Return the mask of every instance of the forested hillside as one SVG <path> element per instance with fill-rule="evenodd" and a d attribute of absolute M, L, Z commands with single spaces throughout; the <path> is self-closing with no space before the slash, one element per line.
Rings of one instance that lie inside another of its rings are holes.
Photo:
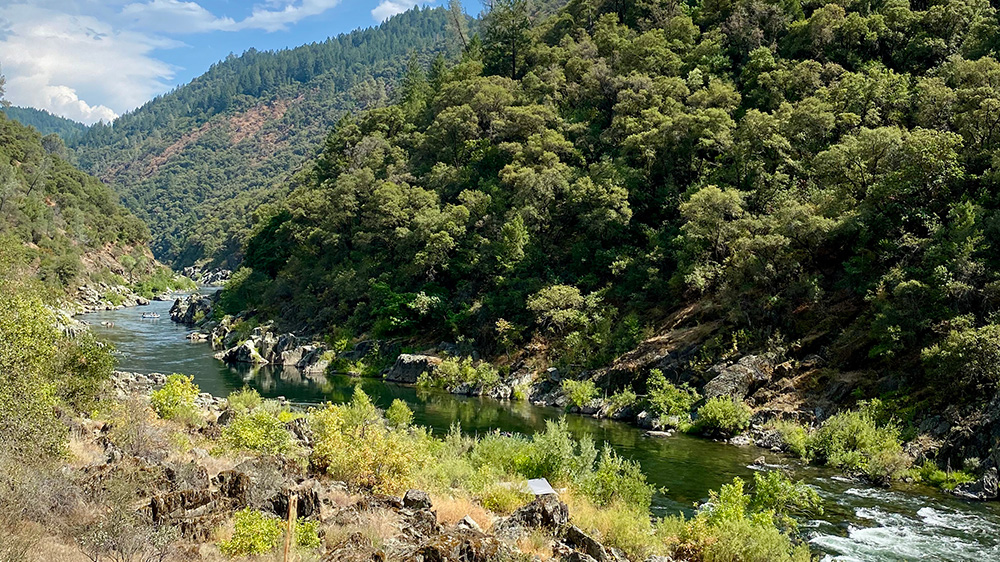
<path fill-rule="evenodd" d="M 895 374 L 891 388 L 903 388 L 909 405 L 946 400 L 949 392 L 991 397 L 1000 378 L 997 327 L 1000 204 L 995 195 L 1000 177 L 1000 70 L 996 5 L 977 0 L 857 3 L 740 1 L 689 5 L 666 1 L 627 2 L 575 0 L 556 15 L 533 26 L 521 0 L 499 1 L 460 62 L 446 71 L 411 72 L 399 103 L 344 120 L 332 131 L 307 180 L 258 224 L 246 250 L 245 266 L 227 294 L 231 309 L 258 308 L 294 326 L 416 338 L 465 337 L 498 354 L 531 343 L 574 373 L 604 365 L 660 328 L 659 321 L 682 306 L 697 303 L 698 321 L 721 321 L 720 337 L 741 349 L 787 349 L 801 355 L 819 352 L 836 367 Z M 861 385 L 859 398 L 883 387 Z"/>
<path fill-rule="evenodd" d="M 302 163 L 316 155 L 316 149 L 328 130 L 345 112 L 383 104 L 393 96 L 393 87 L 413 53 L 425 65 L 448 48 L 448 18 L 445 9 L 417 9 L 393 18 L 380 26 L 334 37 L 324 42 L 276 52 L 248 51 L 241 56 L 231 56 L 188 84 L 155 99 L 116 120 L 113 126 L 95 125 L 73 145 L 81 167 L 106 181 L 122 194 L 124 203 L 151 226 L 154 253 L 161 259 L 181 268 L 203 259 L 219 263 L 236 260 L 253 212 L 262 204 L 280 200 Z"/>
<path fill-rule="evenodd" d="M 75 290 L 77 285 L 92 279 L 111 281 L 114 273 L 133 275 L 135 279 L 154 272 L 154 263 L 148 255 L 149 228 L 118 203 L 117 195 L 107 186 L 68 163 L 65 147 L 57 135 L 42 136 L 35 130 L 0 114 L 0 244 L 6 257 L 26 265 L 56 296 Z M 130 264 L 128 272 L 122 262 Z"/>
<path fill-rule="evenodd" d="M 36 129 L 44 135 L 56 134 L 65 140 L 72 139 L 81 134 L 88 128 L 84 124 L 52 114 L 46 111 L 33 108 L 11 106 L 0 110 L 9 118 Z"/>

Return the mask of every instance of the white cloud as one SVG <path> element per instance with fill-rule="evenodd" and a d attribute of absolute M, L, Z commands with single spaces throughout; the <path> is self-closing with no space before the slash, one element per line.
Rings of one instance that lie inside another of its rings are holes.
<path fill-rule="evenodd" d="M 280 31 L 306 18 L 321 14 L 338 5 L 342 0 L 262 0 L 254 4 L 251 14 L 241 20 L 216 15 L 195 0 L 0 0 L 0 64 L 7 79 L 6 98 L 14 104 L 35 107 L 87 123 L 111 119 L 142 104 L 170 87 L 175 73 L 175 68 L 156 57 L 155 51 L 186 45 L 168 37 L 189 34 L 249 30 Z"/>
<path fill-rule="evenodd" d="M 261 29 L 267 31 L 279 31 L 287 28 L 289 24 L 295 23 L 309 17 L 321 14 L 338 5 L 341 0 L 301 0 L 288 2 L 269 2 L 264 5 L 258 5 L 254 7 L 251 16 L 235 24 L 232 28 L 233 30 L 252 29 Z"/>
<path fill-rule="evenodd" d="M 124 6 L 119 15 L 130 23 L 151 31 L 179 33 L 194 33 L 230 29 L 234 27 L 234 21 L 230 18 L 219 18 L 197 3 L 174 0 L 153 0 L 146 3 L 131 3 Z"/>
<path fill-rule="evenodd" d="M 397 14 L 402 13 L 418 5 L 418 2 L 406 0 L 383 0 L 378 6 L 371 11 L 373 18 L 378 22 L 382 22 Z"/>
<path fill-rule="evenodd" d="M 174 73 L 173 68 L 151 56 L 152 50 L 177 46 L 177 41 L 114 29 L 111 25 L 92 16 L 69 14 L 27 4 L 16 4 L 6 7 L 0 25 L 0 63 L 7 78 L 7 99 L 15 104 L 36 107 L 88 123 L 92 123 L 136 107 L 167 88 Z"/>

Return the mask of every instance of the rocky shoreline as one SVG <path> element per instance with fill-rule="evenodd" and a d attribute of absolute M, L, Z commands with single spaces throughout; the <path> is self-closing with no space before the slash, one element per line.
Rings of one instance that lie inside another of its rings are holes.
<path fill-rule="evenodd" d="M 520 540 L 539 530 L 552 538 L 552 552 L 563 562 L 629 562 L 624 553 L 602 543 L 569 521 L 569 507 L 555 494 L 540 495 L 508 516 L 495 516 L 479 512 L 478 518 L 489 517 L 480 523 L 471 514 L 442 520 L 429 494 L 413 488 L 400 497 L 349 489 L 347 484 L 325 478 L 302 467 L 265 456 L 247 459 L 230 468 L 210 472 L 205 463 L 210 454 L 198 449 L 191 451 L 192 460 L 184 465 L 175 460 L 125 453 L 105 436 L 110 427 L 103 423 L 83 420 L 80 433 L 104 449 L 105 457 L 86 469 L 95 475 L 110 474 L 123 464 L 162 475 L 143 500 L 139 512 L 155 525 L 176 529 L 179 537 L 194 543 L 212 541 L 218 528 L 244 507 L 251 506 L 285 519 L 294 496 L 297 517 L 329 525 L 355 528 L 373 511 L 388 520 L 387 537 L 378 545 L 357 532 L 327 546 L 320 559 L 325 562 L 385 560 L 491 562 L 516 559 Z M 122 401 L 134 396 L 147 397 L 166 382 L 166 375 L 117 372 L 113 376 L 109 386 L 113 398 Z M 199 432 L 213 435 L 233 419 L 225 400 L 202 392 L 194 402 L 208 422 Z M 312 437 L 308 426 L 294 421 L 287 423 L 298 447 L 310 450 Z M 668 562 L 669 557 L 651 556 L 645 562 Z"/>
<path fill-rule="evenodd" d="M 659 369 L 672 381 L 700 389 L 704 398 L 730 397 L 755 407 L 748 431 L 726 440 L 736 446 L 753 445 L 776 452 L 787 452 L 787 444 L 770 424 L 777 420 L 791 420 L 808 426 L 817 424 L 835 411 L 857 382 L 847 377 L 829 382 L 808 401 L 789 401 L 805 378 L 827 375 L 822 356 L 809 355 L 800 360 L 779 360 L 780 354 L 750 354 L 723 361 L 704 369 L 690 368 L 698 349 L 697 345 L 673 346 L 670 350 L 637 348 L 611 366 L 584 374 L 600 386 L 613 387 L 615 381 L 635 376 L 631 373 Z M 198 328 L 188 338 L 211 342 L 217 358 L 227 363 L 282 366 L 297 369 L 307 376 L 322 376 L 334 362 L 349 364 L 363 359 L 371 364 L 392 359 L 392 364 L 373 374 L 388 382 L 415 385 L 423 374 L 433 375 L 445 357 L 464 356 L 455 344 L 443 343 L 421 354 L 401 353 L 400 341 L 362 341 L 337 354 L 324 343 L 292 333 L 276 333 L 268 323 L 245 331 L 246 317 L 226 317 L 218 322 L 210 320 L 216 296 L 193 295 L 176 301 L 171 313 L 172 320 Z M 607 397 L 596 397 L 582 405 L 572 405 L 560 386 L 564 376 L 555 368 L 536 369 L 522 362 L 512 365 L 507 376 L 492 385 L 462 383 L 444 387 L 451 394 L 488 397 L 498 400 L 524 399 L 536 406 L 561 408 L 570 413 L 625 422 L 646 430 L 650 437 L 670 436 L 678 427 L 681 420 L 658 416 L 634 405 L 617 406 Z M 965 499 L 1000 500 L 1000 480 L 996 476 L 997 459 L 991 458 L 993 447 L 980 435 L 976 435 L 960 413 L 953 411 L 927 418 L 920 424 L 918 437 L 905 444 L 906 453 L 918 464 L 926 459 L 951 458 L 962 459 L 975 457 L 989 461 L 978 481 L 958 486 L 953 493 Z M 1000 433 L 1000 396 L 987 412 Z M 989 426 L 991 422 L 980 419 L 976 423 Z"/>

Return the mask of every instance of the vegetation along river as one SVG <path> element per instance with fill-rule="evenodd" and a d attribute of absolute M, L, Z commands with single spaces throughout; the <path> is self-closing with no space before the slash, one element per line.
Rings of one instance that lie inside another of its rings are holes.
<path fill-rule="evenodd" d="M 621 454 L 639 462 L 652 483 L 667 490 L 654 499 L 654 510 L 659 514 L 690 511 L 693 505 L 734 477 L 753 478 L 752 461 L 762 455 L 770 466 L 780 465 L 819 490 L 824 500 L 824 513 L 819 519 L 803 522 L 802 529 L 814 549 L 826 560 L 894 561 L 899 560 L 1000 560 L 1000 505 L 963 502 L 930 488 L 899 486 L 884 490 L 753 447 L 736 447 L 679 434 L 668 438 L 645 438 L 643 430 L 618 422 L 568 415 L 567 422 L 576 435 L 588 434 L 598 443 L 606 442 Z M 96 332 L 117 346 L 120 369 L 139 372 L 182 373 L 192 375 L 202 390 L 221 397 L 248 385 L 268 397 L 282 396 L 299 403 L 343 402 L 348 400 L 359 383 L 380 407 L 387 407 L 395 397 L 405 400 L 415 413 L 415 421 L 439 433 L 447 432 L 452 424 L 459 421 L 464 431 L 475 434 L 496 430 L 529 434 L 544 428 L 546 419 L 557 419 L 564 414 L 555 408 L 538 408 L 524 402 L 500 402 L 485 398 L 471 398 L 346 376 L 305 377 L 293 369 L 234 369 L 215 359 L 209 344 L 186 341 L 187 328 L 169 321 L 170 302 L 155 302 L 147 307 L 99 313 L 86 316 Z M 140 312 L 159 312 L 161 320 L 140 319 Z M 112 327 L 101 326 L 101 322 L 113 323 Z"/>

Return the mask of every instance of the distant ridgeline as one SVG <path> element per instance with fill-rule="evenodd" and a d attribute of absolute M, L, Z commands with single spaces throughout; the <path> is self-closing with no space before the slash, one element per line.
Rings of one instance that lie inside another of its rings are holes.
<path fill-rule="evenodd" d="M 28 265 L 30 272 L 57 293 L 75 289 L 77 284 L 92 281 L 125 282 L 125 276 L 134 281 L 147 277 L 157 269 L 147 247 L 149 232 L 145 224 L 118 203 L 118 197 L 107 185 L 67 163 L 65 147 L 59 137 L 50 134 L 44 137 L 32 128 L 0 114 L 0 262 L 0 266 L 9 266 L 11 261 Z"/>
<path fill-rule="evenodd" d="M 87 126 L 81 123 L 52 114 L 47 111 L 33 108 L 26 108 L 13 106 L 6 108 L 0 107 L 0 110 L 10 118 L 22 124 L 36 128 L 43 135 L 56 134 L 65 140 L 71 140 L 82 134 L 87 130 Z"/>
<path fill-rule="evenodd" d="M 240 56 L 231 56 L 188 84 L 155 99 L 116 120 L 113 126 L 96 125 L 71 143 L 81 167 L 103 179 L 121 193 L 124 204 L 150 225 L 156 257 L 179 268 L 205 258 L 220 264 L 237 255 L 249 229 L 254 211 L 261 205 L 278 200 L 289 191 L 292 178 L 306 160 L 313 157 L 329 129 L 346 112 L 380 105 L 393 98 L 394 83 L 402 75 L 413 52 L 424 65 L 447 47 L 448 14 L 444 9 L 417 9 L 392 18 L 384 24 L 293 49 L 274 52 L 249 51 Z"/>

